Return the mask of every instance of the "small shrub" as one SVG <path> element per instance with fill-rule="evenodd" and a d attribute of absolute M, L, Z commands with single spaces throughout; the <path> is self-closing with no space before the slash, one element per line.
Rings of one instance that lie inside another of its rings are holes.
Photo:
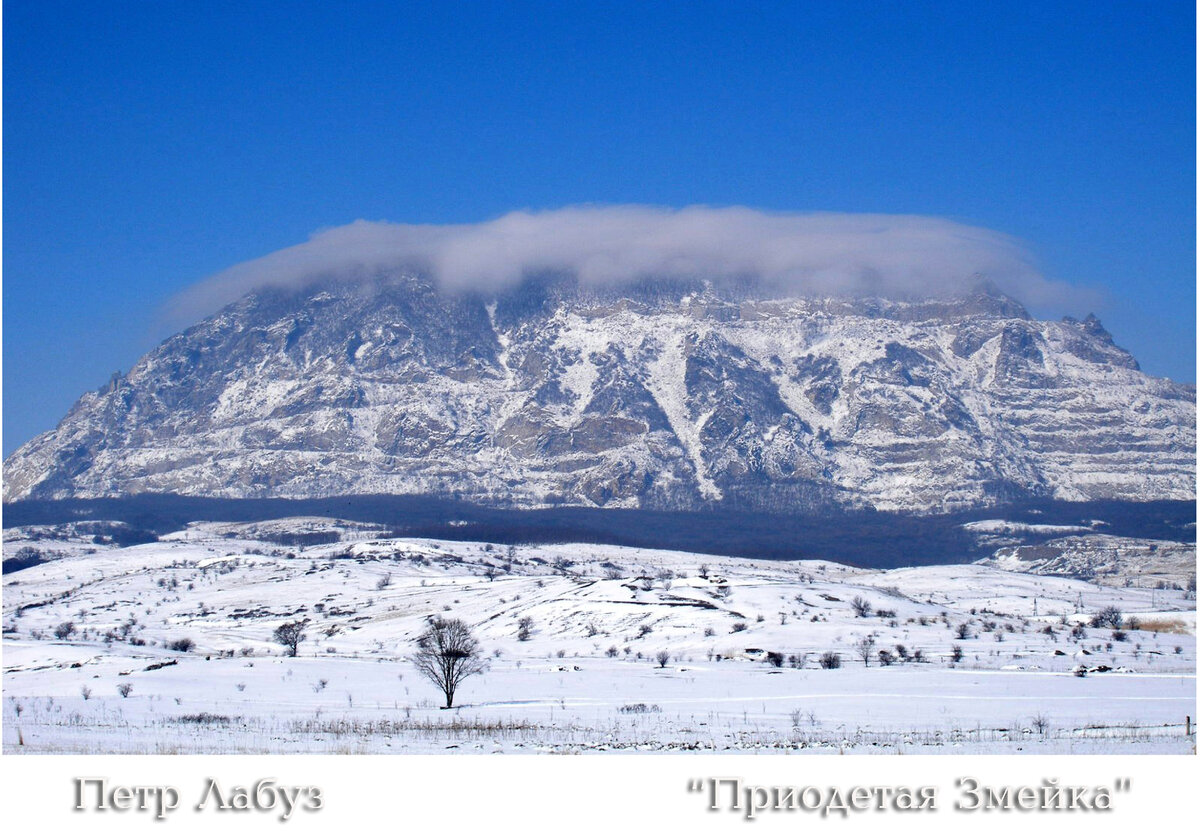
<path fill-rule="evenodd" d="M 819 663 L 822 669 L 831 670 L 841 668 L 841 658 L 839 654 L 831 651 L 827 651 L 820 656 Z"/>
<path fill-rule="evenodd" d="M 794 729 L 800 728 L 803 723 L 807 723 L 811 727 L 816 727 L 817 723 L 815 712 L 811 711 L 806 712 L 802 709 L 797 708 L 792 710 L 790 713 L 791 722 Z"/>
<path fill-rule="evenodd" d="M 741 632 L 746 630 L 748 626 L 746 622 L 735 622 L 732 627 L 731 633 Z"/>
<path fill-rule="evenodd" d="M 619 712 L 626 714 L 661 713 L 661 707 L 656 704 L 649 705 L 639 702 L 640 703 L 629 704 L 619 707 Z"/>
<path fill-rule="evenodd" d="M 179 723 L 186 723 L 206 725 L 226 725 L 232 722 L 232 718 L 226 715 L 217 714 L 206 712 L 200 712 L 201 713 L 186 714 L 175 717 L 173 720 Z"/>
<path fill-rule="evenodd" d="M 175 640 L 169 642 L 165 645 L 167 649 L 180 652 L 191 652 L 195 647 L 195 643 L 189 638 L 186 637 Z"/>
<path fill-rule="evenodd" d="M 856 596 L 850 601 L 850 605 L 856 616 L 860 618 L 866 618 L 871 614 L 872 608 L 871 603 L 861 596 Z"/>
<path fill-rule="evenodd" d="M 1092 615 L 1090 619 L 1090 625 L 1097 628 L 1104 627 L 1109 627 L 1113 629 L 1120 628 L 1122 621 L 1122 613 L 1120 609 L 1114 605 L 1110 605 L 1104 607 Z"/>
<path fill-rule="evenodd" d="M 118 685 L 117 688 L 118 692 L 122 698 L 127 698 L 131 694 L 133 687 L 131 683 L 126 682 Z"/>

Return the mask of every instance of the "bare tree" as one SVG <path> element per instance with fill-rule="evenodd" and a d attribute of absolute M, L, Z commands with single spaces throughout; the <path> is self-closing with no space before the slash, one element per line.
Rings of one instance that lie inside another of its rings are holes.
<path fill-rule="evenodd" d="M 459 619 L 448 619 L 434 618 L 425 632 L 417 641 L 417 651 L 410 659 L 419 673 L 427 677 L 445 696 L 445 709 L 452 708 L 455 693 L 463 680 L 486 670 L 487 664 L 480 652 L 479 644 L 466 623 Z"/>
<path fill-rule="evenodd" d="M 670 659 L 670 653 L 667 651 L 661 651 L 655 656 L 660 668 L 665 668 Z"/>
<path fill-rule="evenodd" d="M 278 626 L 274 632 L 274 640 L 286 648 L 288 656 L 297 657 L 299 644 L 307 638 L 303 630 L 308 621 L 302 620 L 295 622 L 289 622 Z"/>
<path fill-rule="evenodd" d="M 869 635 L 859 640 L 855 645 L 854 648 L 859 657 L 863 660 L 865 667 L 869 667 L 870 659 L 876 645 L 876 639 Z"/>

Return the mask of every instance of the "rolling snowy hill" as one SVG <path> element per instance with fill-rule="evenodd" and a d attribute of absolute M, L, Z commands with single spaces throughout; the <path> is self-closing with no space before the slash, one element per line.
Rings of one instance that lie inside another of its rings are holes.
<path fill-rule="evenodd" d="M 386 537 L 376 526 L 337 520 L 295 519 L 255 523 L 198 523 L 153 543 L 124 547 L 65 528 L 8 529 L 5 553 L 36 547 L 54 559 L 4 576 L 4 752 L 349 752 L 681 750 L 896 752 L 1191 752 L 1183 717 L 1196 718 L 1194 592 L 1121 587 L 965 565 L 875 571 L 816 561 L 778 562 L 596 545 L 506 545 Z M 479 638 L 490 669 L 462 684 L 455 710 L 439 709 L 439 694 L 408 662 L 418 636 L 435 617 L 461 617 Z M 280 624 L 305 621 L 298 657 L 288 657 L 272 635 Z M 1089 618 L 1108 606 L 1121 610 L 1122 628 L 1091 626 Z"/>

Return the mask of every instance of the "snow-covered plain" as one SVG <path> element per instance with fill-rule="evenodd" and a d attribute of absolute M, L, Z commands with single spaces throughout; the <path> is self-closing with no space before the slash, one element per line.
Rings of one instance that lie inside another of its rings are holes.
<path fill-rule="evenodd" d="M 148 544 L 119 549 L 76 534 L 6 530 L 5 556 L 31 546 L 57 558 L 3 577 L 3 750 L 10 753 L 190 753 L 561 752 L 659 750 L 811 751 L 858 753 L 1185 753 L 1196 748 L 1184 718 L 1196 719 L 1195 601 L 1185 591 L 1117 588 L 973 565 L 870 570 L 817 561 L 765 561 L 596 545 L 509 546 L 389 537 L 373 526 L 324 519 L 251 524 L 201 523 Z M 460 617 L 473 628 L 490 666 L 462 683 L 452 710 L 407 660 L 429 617 Z M 298 657 L 288 657 L 272 637 L 280 623 L 308 620 Z M 1086 627 L 1090 615 L 1111 604 L 1143 629 Z M 339 541 L 301 548 L 280 543 L 305 533 Z M 819 661 L 830 652 L 841 657 L 841 668 L 825 669 Z M 528 640 L 518 639 L 521 618 L 533 620 Z M 171 649 L 183 638 L 194 643 L 190 650 Z M 859 643 L 873 639 L 864 664 Z M 896 660 L 884 667 L 882 649 Z"/>

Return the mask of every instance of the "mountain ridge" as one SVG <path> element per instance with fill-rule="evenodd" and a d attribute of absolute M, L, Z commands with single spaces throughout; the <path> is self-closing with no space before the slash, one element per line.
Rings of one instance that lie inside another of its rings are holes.
<path fill-rule="evenodd" d="M 1195 388 L 1145 375 L 1095 318 L 1041 321 L 986 282 L 953 300 L 774 298 L 749 285 L 666 282 L 591 290 L 558 278 L 536 278 L 496 297 L 445 293 L 419 276 L 402 276 L 294 290 L 262 288 L 163 342 L 125 374 L 82 396 L 58 427 L 24 445 L 5 462 L 5 501 L 179 492 L 220 497 L 320 497 L 355 493 L 432 494 L 501 506 L 573 505 L 688 510 L 716 501 L 749 509 L 806 510 L 839 507 L 928 512 L 982 507 L 1021 498 L 1154 500 L 1195 498 Z"/>

